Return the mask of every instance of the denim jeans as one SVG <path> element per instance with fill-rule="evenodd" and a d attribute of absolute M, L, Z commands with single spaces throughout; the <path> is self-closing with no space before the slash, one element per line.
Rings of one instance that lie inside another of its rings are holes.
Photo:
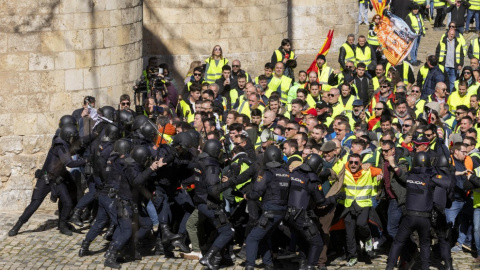
<path fill-rule="evenodd" d="M 468 33 L 469 29 L 470 23 L 472 17 L 474 17 L 475 21 L 475 30 L 478 31 L 480 30 L 480 20 L 479 22 L 480 16 L 480 11 L 478 10 L 470 10 L 469 8 L 467 15 L 466 23 L 466 27 L 465 29 Z"/>
<path fill-rule="evenodd" d="M 146 209 L 151 220 L 154 226 L 159 224 L 158 215 L 155 207 L 152 201 L 150 199 L 147 205 Z"/>
<path fill-rule="evenodd" d="M 477 247 L 480 247 L 480 208 L 475 208 L 474 211 L 474 217 L 473 221 L 474 227 L 474 234 L 475 244 L 477 248 L 477 255 L 479 255 L 480 257 L 480 248 Z"/>
<path fill-rule="evenodd" d="M 456 30 L 457 34 L 456 32 L 456 37 L 459 37 L 459 33 L 462 34 L 464 33 L 464 27 L 463 26 L 461 27 L 457 27 Z"/>
<path fill-rule="evenodd" d="M 458 216 L 459 230 L 459 235 L 457 241 L 460 245 L 464 243 L 468 245 L 471 240 L 469 240 L 471 233 L 471 229 L 470 222 L 473 211 L 472 199 L 467 199 L 467 202 L 455 201 L 453 202 L 451 207 L 445 210 L 446 217 L 447 221 L 447 224 L 453 228 L 455 224 L 455 221 Z"/>
<path fill-rule="evenodd" d="M 363 20 L 363 22 L 368 25 L 368 6 L 365 5 L 365 3 L 360 3 L 359 6 L 359 12 L 358 19 L 358 23 L 362 23 L 362 18 Z"/>
<path fill-rule="evenodd" d="M 420 44 L 421 38 L 421 36 L 418 36 L 414 41 L 414 43 L 411 50 L 410 55 L 411 61 L 412 63 L 417 61 L 418 49 Z"/>
<path fill-rule="evenodd" d="M 448 77 L 449 81 L 449 87 L 448 89 L 449 93 L 453 92 L 454 87 L 454 83 L 456 79 L 457 75 L 457 69 L 448 67 L 445 67 L 445 71 Z"/>
<path fill-rule="evenodd" d="M 398 231 L 400 222 L 402 216 L 402 212 L 400 207 L 398 207 L 398 204 L 396 199 L 391 199 L 389 200 L 388 211 L 387 231 L 390 236 L 390 237 L 395 238 L 396 235 Z"/>

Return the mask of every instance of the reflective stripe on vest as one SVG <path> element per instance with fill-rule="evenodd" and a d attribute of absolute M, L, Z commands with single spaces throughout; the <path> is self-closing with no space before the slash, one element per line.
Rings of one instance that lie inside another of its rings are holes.
<path fill-rule="evenodd" d="M 418 20 L 414 14 L 413 13 L 409 13 L 408 16 L 409 17 L 412 24 L 412 27 L 415 33 L 418 34 L 420 33 L 420 27 L 423 27 L 422 28 L 422 32 L 425 33 L 425 27 L 424 25 L 422 16 L 419 14 L 418 14 L 420 18 L 421 24 L 419 27 Z"/>
<path fill-rule="evenodd" d="M 317 74 L 319 79 L 319 83 L 322 84 L 322 90 L 325 91 L 330 91 L 331 88 L 335 86 L 330 86 L 328 83 L 328 79 L 333 70 L 331 67 L 327 67 L 325 64 L 324 67 L 319 75 L 317 71 Z"/>
<path fill-rule="evenodd" d="M 364 47 L 365 51 L 364 53 L 361 48 L 357 47 L 356 50 L 356 57 L 357 63 L 363 63 L 367 66 L 366 70 L 368 69 L 368 65 L 372 62 L 372 52 L 369 46 Z"/>
<path fill-rule="evenodd" d="M 356 66 L 356 58 L 355 53 L 351 47 L 346 43 L 345 43 L 341 46 L 345 49 L 346 53 L 345 58 L 345 63 L 349 61 L 352 61 Z"/>
<path fill-rule="evenodd" d="M 434 0 L 434 8 L 440 8 L 444 6 L 446 6 L 446 2 L 442 0 Z"/>
<path fill-rule="evenodd" d="M 480 39 L 476 38 L 471 41 L 472 51 L 473 56 L 478 59 L 480 58 L 480 49 L 479 40 Z"/>
<path fill-rule="evenodd" d="M 243 100 L 240 104 L 237 110 L 238 113 L 240 114 L 244 114 L 250 117 L 250 109 L 249 105 L 248 100 L 243 99 Z"/>
<path fill-rule="evenodd" d="M 215 63 L 215 61 L 211 56 L 204 61 L 207 63 L 206 66 L 205 71 L 206 69 L 205 76 L 205 82 L 212 83 L 213 83 L 222 76 L 222 67 L 228 63 L 228 59 L 224 58 L 219 60 L 219 62 L 218 67 Z"/>
<path fill-rule="evenodd" d="M 440 47 L 439 62 L 443 62 L 446 55 L 447 50 L 446 45 L 442 40 L 440 43 Z M 460 60 L 461 50 L 463 49 L 460 42 L 459 43 L 457 38 L 457 45 L 455 49 L 455 62 L 456 64 L 460 64 Z"/>
<path fill-rule="evenodd" d="M 344 207 L 350 207 L 354 200 L 361 207 L 370 207 L 373 205 L 371 200 L 374 187 L 373 179 L 370 170 L 363 171 L 360 177 L 355 181 L 353 176 L 351 172 L 346 169 L 345 172 L 344 182 L 344 186 L 346 194 L 346 198 L 344 202 Z"/>
<path fill-rule="evenodd" d="M 469 3 L 472 5 L 468 8 L 471 10 L 480 10 L 480 0 L 469 0 Z"/>

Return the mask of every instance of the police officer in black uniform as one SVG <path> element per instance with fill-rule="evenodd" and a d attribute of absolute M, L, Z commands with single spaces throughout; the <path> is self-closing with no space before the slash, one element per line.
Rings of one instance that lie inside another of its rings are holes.
<path fill-rule="evenodd" d="M 274 269 L 271 251 L 271 241 L 270 236 L 284 218 L 287 208 L 287 204 L 290 180 L 290 172 L 283 162 L 283 155 L 281 150 L 274 146 L 270 146 L 265 150 L 264 157 L 264 171 L 257 177 L 257 181 L 254 182 L 252 191 L 245 194 L 246 200 L 257 200 L 262 196 L 262 207 L 264 211 L 257 224 L 248 235 L 246 241 L 246 265 L 245 269 L 250 270 L 254 269 L 256 257 L 259 249 L 266 269 Z"/>
<path fill-rule="evenodd" d="M 221 182 L 221 170 L 219 160 L 223 160 L 223 147 L 220 141 L 214 139 L 205 141 L 202 151 L 199 155 L 195 165 L 196 190 L 194 197 L 194 201 L 197 206 L 199 212 L 217 229 L 218 235 L 209 250 L 200 261 L 202 265 L 206 266 L 210 269 L 218 269 L 221 258 L 218 254 L 220 250 L 224 248 L 231 240 L 234 236 L 234 232 L 225 212 L 223 200 L 220 198 L 220 194 L 225 190 L 238 184 L 235 177 L 230 178 L 225 182 Z"/>
<path fill-rule="evenodd" d="M 438 238 L 438 246 L 440 250 L 440 254 L 445 263 L 445 269 L 449 270 L 453 270 L 450 244 L 449 240 L 450 228 L 447 223 L 445 213 L 445 209 L 451 207 L 452 202 L 455 200 L 455 195 L 454 190 L 456 185 L 455 174 L 455 168 L 449 163 L 447 155 L 438 155 L 435 164 L 436 173 L 435 177 L 440 181 L 444 181 L 450 184 L 447 189 L 439 186 L 435 187 L 433 195 L 434 210 L 432 213 L 432 225 Z"/>
<path fill-rule="evenodd" d="M 101 119 L 94 127 L 90 136 L 91 143 L 87 150 L 86 157 L 88 157 L 88 162 L 85 169 L 85 173 L 87 178 L 88 191 L 80 200 L 76 205 L 70 221 L 76 225 L 82 227 L 83 223 L 81 218 L 82 212 L 85 209 L 95 200 L 95 195 L 98 189 L 100 189 L 104 186 L 100 177 L 97 159 L 101 150 L 100 145 L 105 137 L 106 128 L 114 124 L 108 122 L 115 120 L 115 109 L 110 106 L 104 106 L 98 110 L 100 116 L 107 120 Z"/>
<path fill-rule="evenodd" d="M 111 225 L 115 225 L 117 220 L 116 208 L 113 202 L 116 195 L 116 190 L 114 189 L 115 179 L 109 179 L 108 173 L 112 168 L 112 163 L 120 154 L 125 155 L 131 147 L 129 141 L 123 140 L 118 144 L 114 143 L 119 139 L 120 131 L 115 125 L 109 125 L 106 130 L 105 134 L 100 145 L 100 151 L 96 160 L 96 167 L 102 181 L 103 188 L 98 190 L 98 209 L 95 222 L 90 229 L 87 234 L 84 241 L 82 241 L 81 248 L 79 252 L 80 257 L 88 255 L 89 253 L 88 249 L 90 244 L 102 231 L 110 218 L 111 222 Z M 112 230 L 115 227 L 111 226 Z"/>
<path fill-rule="evenodd" d="M 24 211 L 15 225 L 8 233 L 9 237 L 17 235 L 19 230 L 24 223 L 26 223 L 41 204 L 50 191 L 54 203 L 58 197 L 62 205 L 59 215 L 59 229 L 62 234 L 68 235 L 72 235 L 72 231 L 68 227 L 67 223 L 68 217 L 73 206 L 72 201 L 66 185 L 72 184 L 70 174 L 65 167 L 71 168 L 85 166 L 85 160 L 72 160 L 70 151 L 70 147 L 75 141 L 79 139 L 79 134 L 77 128 L 71 124 L 62 125 L 59 136 L 54 139 L 53 144 L 48 153 L 44 164 L 40 172 L 36 176 L 37 180 L 30 203 Z"/>
<path fill-rule="evenodd" d="M 135 191 L 147 181 L 156 169 L 165 165 L 162 160 L 152 162 L 152 156 L 149 147 L 139 145 L 134 147 L 129 156 L 123 155 L 108 161 L 112 162 L 108 177 L 108 186 L 113 185 L 115 191 L 117 191 L 116 199 L 117 213 L 117 222 L 118 226 L 115 232 L 112 240 L 105 255 L 106 259 L 104 265 L 111 268 L 120 269 L 121 265 L 116 262 L 119 250 L 123 249 L 132 235 L 132 223 L 133 213 L 138 212 L 137 195 Z M 116 144 L 123 143 L 120 139 Z M 117 150 L 121 145 L 116 145 Z M 123 152 L 126 150 L 119 150 Z"/>
<path fill-rule="evenodd" d="M 287 214 L 285 218 L 289 226 L 297 232 L 300 236 L 299 240 L 300 254 L 301 257 L 299 269 L 304 270 L 316 269 L 316 266 L 323 247 L 323 242 L 317 226 L 307 214 L 310 199 L 312 199 L 316 205 L 322 205 L 325 201 L 325 197 L 322 190 L 322 186 L 318 174 L 322 168 L 323 160 L 318 154 L 309 154 L 306 158 L 303 164 L 293 170 L 290 176 L 291 181 L 289 193 Z"/>
<path fill-rule="evenodd" d="M 450 184 L 444 181 L 439 181 L 431 164 L 429 153 L 423 152 L 417 152 L 413 158 L 412 170 L 406 174 L 406 187 L 407 191 L 406 198 L 406 215 L 401 221 L 398 232 L 391 247 L 387 262 L 387 269 L 393 269 L 395 263 L 400 253 L 402 248 L 410 237 L 413 231 L 417 230 L 420 240 L 420 256 L 422 264 L 422 269 L 429 269 L 430 259 L 430 238 L 431 216 L 433 205 L 433 193 L 436 186 L 447 188 Z"/>

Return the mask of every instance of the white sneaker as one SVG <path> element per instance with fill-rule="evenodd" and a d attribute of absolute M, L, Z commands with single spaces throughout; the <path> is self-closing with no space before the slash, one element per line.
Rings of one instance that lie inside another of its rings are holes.
<path fill-rule="evenodd" d="M 200 260 L 203 256 L 201 252 L 195 252 L 193 251 L 189 253 L 180 253 L 180 256 L 184 258 L 184 259 L 195 260 Z"/>

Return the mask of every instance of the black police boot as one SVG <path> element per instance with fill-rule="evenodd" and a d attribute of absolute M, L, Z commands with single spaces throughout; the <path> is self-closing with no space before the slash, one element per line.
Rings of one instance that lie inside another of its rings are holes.
<path fill-rule="evenodd" d="M 301 259 L 299 262 L 299 270 L 307 270 L 307 261 L 305 259 Z"/>
<path fill-rule="evenodd" d="M 103 238 L 108 241 L 112 241 L 112 239 L 115 229 L 115 225 L 111 224 L 108 229 Z"/>
<path fill-rule="evenodd" d="M 155 245 L 155 255 L 165 255 L 164 247 L 162 241 L 162 239 L 158 237 L 157 237 Z"/>
<path fill-rule="evenodd" d="M 160 224 L 161 233 L 162 237 L 162 241 L 164 244 L 168 244 L 174 240 L 183 238 L 182 237 L 182 235 L 174 234 L 171 231 L 168 225 L 169 224 Z"/>
<path fill-rule="evenodd" d="M 212 264 L 213 268 L 210 269 L 214 270 L 219 270 L 220 268 L 221 263 L 222 259 L 222 256 L 219 251 L 214 257 L 213 259 L 213 263 Z"/>
<path fill-rule="evenodd" d="M 245 266 L 244 270 L 254 270 L 254 266 Z M 267 269 L 266 267 L 265 269 Z"/>
<path fill-rule="evenodd" d="M 61 233 L 68 236 L 72 236 L 73 234 L 71 230 L 70 230 L 66 221 L 60 221 L 59 227 L 60 233 Z"/>
<path fill-rule="evenodd" d="M 218 249 L 212 247 L 199 261 L 202 265 L 207 267 L 210 269 L 214 269 L 214 265 L 213 262 L 215 258 L 215 256 L 218 252 Z"/>
<path fill-rule="evenodd" d="M 104 266 L 116 269 L 120 269 L 121 267 L 121 265 L 117 263 L 117 252 L 114 248 L 113 246 L 109 246 L 109 247 L 105 255 L 106 259 L 104 263 Z"/>
<path fill-rule="evenodd" d="M 16 236 L 18 233 L 20 229 L 23 225 L 24 223 L 22 221 L 18 220 L 16 223 L 8 233 L 8 236 L 13 237 L 11 236 Z"/>
<path fill-rule="evenodd" d="M 275 269 L 274 265 L 265 265 L 265 270 L 274 270 Z"/>
<path fill-rule="evenodd" d="M 190 253 L 191 251 L 189 247 L 184 243 L 185 236 L 182 234 L 177 234 L 181 236 L 181 239 L 176 239 L 171 242 L 171 246 L 172 245 L 177 248 L 179 248 L 181 252 L 186 253 Z"/>
<path fill-rule="evenodd" d="M 71 222 L 77 226 L 82 227 L 83 227 L 83 223 L 81 219 L 82 210 L 78 208 L 75 208 L 73 213 L 70 219 L 70 223 Z"/>
<path fill-rule="evenodd" d="M 90 255 L 89 247 L 91 242 L 89 242 L 85 240 L 83 240 L 81 246 L 79 253 L 79 257 L 87 256 Z"/>
<path fill-rule="evenodd" d="M 454 270 L 452 259 L 451 259 L 447 261 L 445 263 L 445 270 Z"/>
<path fill-rule="evenodd" d="M 316 270 L 317 269 L 316 266 L 308 265 L 306 269 L 309 270 Z"/>

